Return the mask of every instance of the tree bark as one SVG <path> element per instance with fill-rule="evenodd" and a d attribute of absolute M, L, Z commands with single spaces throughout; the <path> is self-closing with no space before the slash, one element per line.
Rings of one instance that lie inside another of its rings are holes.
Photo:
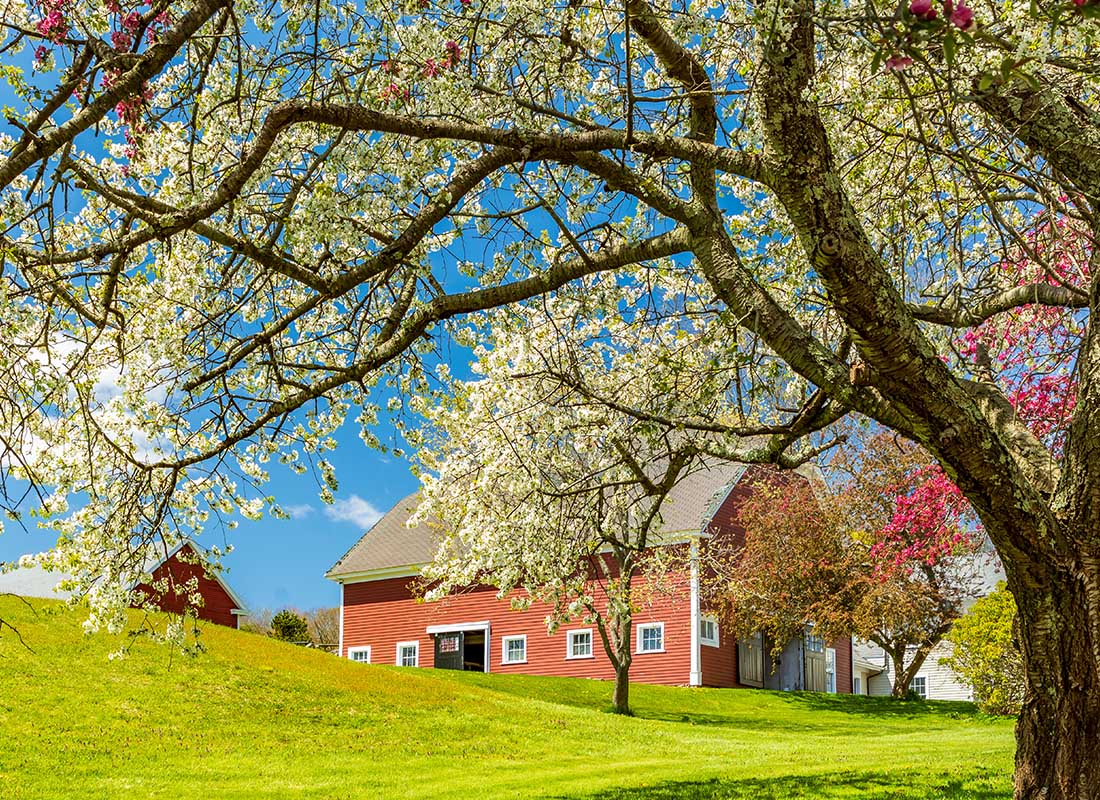
<path fill-rule="evenodd" d="M 1094 653 L 1096 618 L 1090 607 L 1088 583 L 1066 574 L 1048 586 L 1035 589 L 1017 586 L 1014 591 L 1022 634 L 1020 638 L 1029 689 L 1017 725 L 1015 796 L 1018 800 L 1090 800 L 1100 795 L 1100 690 Z"/>
<path fill-rule="evenodd" d="M 900 651 L 890 651 L 890 657 L 893 663 L 893 680 L 891 690 L 892 697 L 899 699 L 904 699 L 908 697 L 910 684 L 925 662 L 928 651 L 923 648 L 918 649 L 913 659 L 907 667 L 904 662 L 905 650 L 904 645 Z"/>
<path fill-rule="evenodd" d="M 629 665 L 630 659 L 628 655 L 625 663 L 621 661 L 616 665 L 616 669 L 615 686 L 613 696 L 614 709 L 616 713 L 626 715 L 632 714 L 629 703 Z"/>

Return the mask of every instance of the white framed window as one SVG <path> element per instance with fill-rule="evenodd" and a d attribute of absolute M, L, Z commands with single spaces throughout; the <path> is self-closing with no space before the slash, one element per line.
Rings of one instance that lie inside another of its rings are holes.
<path fill-rule="evenodd" d="M 825 653 L 826 687 L 826 693 L 837 693 L 836 672 L 836 650 L 833 648 L 826 648 Z"/>
<path fill-rule="evenodd" d="M 927 699 L 927 684 L 925 676 L 917 676 L 912 679 L 909 686 L 910 691 L 917 695 L 922 699 Z"/>
<path fill-rule="evenodd" d="M 593 658 L 593 650 L 592 629 L 581 629 L 579 630 L 572 630 L 567 632 L 567 650 L 566 659 Z"/>
<path fill-rule="evenodd" d="M 502 664 L 523 664 L 527 663 L 527 635 L 502 636 Z"/>
<path fill-rule="evenodd" d="M 862 695 L 861 679 L 860 675 L 853 678 L 853 693 L 856 695 Z"/>
<path fill-rule="evenodd" d="M 719 647 L 719 629 L 717 619 L 712 616 L 703 616 L 700 620 L 700 624 L 699 637 L 701 644 L 715 647 Z"/>
<path fill-rule="evenodd" d="M 348 647 L 347 654 L 348 659 L 358 663 L 371 663 L 371 646 L 359 646 L 357 647 Z"/>
<path fill-rule="evenodd" d="M 664 652 L 664 622 L 643 623 L 637 626 L 637 639 L 638 643 L 637 650 L 638 653 L 653 653 Z"/>
<path fill-rule="evenodd" d="M 398 642 L 396 648 L 396 658 L 395 662 L 398 666 L 415 667 L 419 666 L 419 641 L 407 641 L 405 642 Z"/>

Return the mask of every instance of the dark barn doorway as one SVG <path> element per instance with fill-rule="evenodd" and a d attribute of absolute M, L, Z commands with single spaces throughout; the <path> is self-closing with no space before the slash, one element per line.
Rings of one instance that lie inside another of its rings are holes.
<path fill-rule="evenodd" d="M 441 630 L 429 628 L 429 632 L 434 638 L 434 668 L 484 672 L 488 672 L 488 627 L 479 626 L 468 628 L 457 626 Z"/>

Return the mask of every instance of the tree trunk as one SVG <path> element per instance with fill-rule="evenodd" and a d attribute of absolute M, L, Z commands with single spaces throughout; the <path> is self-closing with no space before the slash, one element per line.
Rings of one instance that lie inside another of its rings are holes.
<path fill-rule="evenodd" d="M 908 697 L 910 684 L 925 662 L 928 650 L 924 648 L 918 648 L 913 659 L 908 666 L 905 666 L 904 659 L 907 648 L 903 644 L 902 647 L 887 651 L 893 664 L 893 678 L 891 690 L 892 697 L 899 699 L 904 699 Z"/>
<path fill-rule="evenodd" d="M 625 664 L 621 660 L 616 666 L 615 686 L 613 696 L 614 709 L 617 714 L 629 715 L 632 713 L 629 705 L 629 665 L 630 659 L 628 655 Z"/>
<path fill-rule="evenodd" d="M 1096 645 L 1096 606 L 1089 602 L 1089 579 L 1076 580 L 1068 575 L 1054 583 L 1054 589 L 1014 589 L 1022 635 L 1020 640 L 1028 682 L 1026 698 L 1017 725 L 1017 742 L 1015 792 L 1016 800 L 1092 800 L 1100 795 L 1100 683 L 1093 649 Z"/>

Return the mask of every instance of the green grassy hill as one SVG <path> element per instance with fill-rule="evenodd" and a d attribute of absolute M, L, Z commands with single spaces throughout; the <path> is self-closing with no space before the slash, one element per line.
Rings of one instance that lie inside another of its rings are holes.
<path fill-rule="evenodd" d="M 625 719 L 608 713 L 609 685 L 597 681 L 502 676 L 365 666 L 240 632 L 207 626 L 201 635 L 209 652 L 197 658 L 180 657 L 162 647 L 140 642 L 124 661 L 107 661 L 119 639 L 81 635 L 81 614 L 47 602 L 0 597 L 0 617 L 15 624 L 33 653 L 6 631 L 0 638 L 0 797 L 10 800 L 66 798 L 159 798 L 211 800 L 234 798 L 456 798 L 590 797 L 641 800 L 661 798 L 975 798 L 1010 798 L 1012 723 L 980 716 L 966 703 L 907 703 L 839 696 L 635 686 L 632 694 L 638 717 Z"/>

